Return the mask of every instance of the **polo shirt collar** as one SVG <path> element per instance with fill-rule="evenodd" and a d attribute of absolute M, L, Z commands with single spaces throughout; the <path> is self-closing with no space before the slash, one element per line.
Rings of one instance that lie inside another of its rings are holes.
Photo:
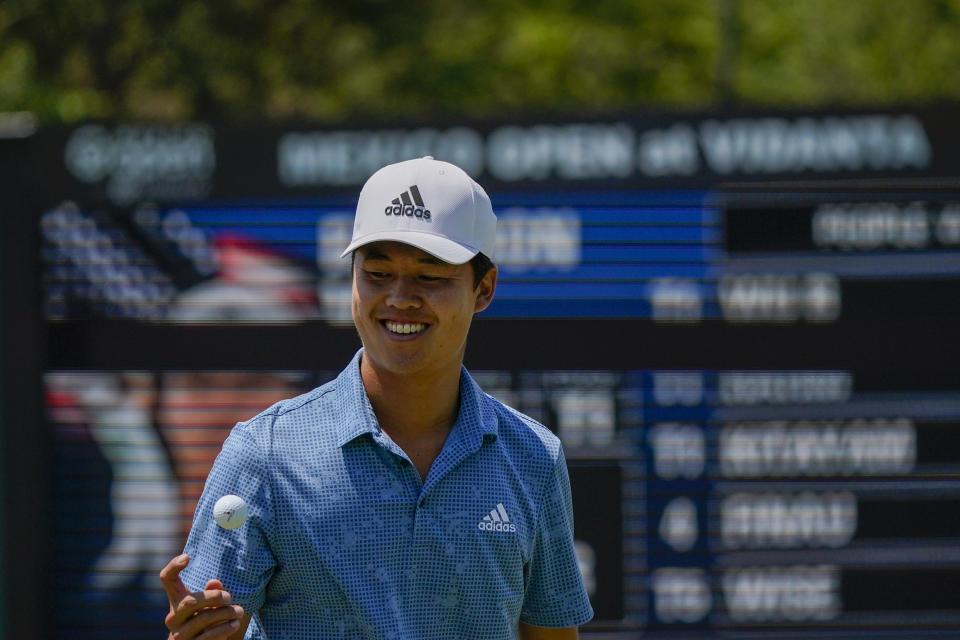
<path fill-rule="evenodd" d="M 461 438 L 477 447 L 485 440 L 495 441 L 498 436 L 498 419 L 493 402 L 472 378 L 465 367 L 462 366 L 460 384 L 460 408 L 457 420 L 453 428 L 454 432 L 459 431 Z M 468 419 L 470 415 L 478 416 L 476 420 Z"/>
<path fill-rule="evenodd" d="M 363 384 L 360 372 L 360 361 L 363 351 L 361 347 L 335 381 L 340 419 L 335 421 L 337 432 L 337 446 L 342 446 L 365 434 L 378 435 L 381 430 Z M 470 449 L 478 448 L 484 440 L 494 441 L 498 436 L 498 420 L 493 401 L 482 390 L 471 377 L 465 367 L 462 367 L 460 382 L 460 409 L 451 436 L 456 437 Z M 471 414 L 477 416 L 477 420 L 467 419 Z"/>
<path fill-rule="evenodd" d="M 371 404 L 364 388 L 360 372 L 360 361 L 363 350 L 361 347 L 356 353 L 348 365 L 340 374 L 336 380 L 339 419 L 334 421 L 337 431 L 337 445 L 341 447 L 364 434 L 376 435 L 381 431 Z"/>

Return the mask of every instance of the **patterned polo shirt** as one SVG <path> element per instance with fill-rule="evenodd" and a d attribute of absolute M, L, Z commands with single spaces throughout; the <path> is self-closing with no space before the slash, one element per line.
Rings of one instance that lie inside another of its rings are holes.
<path fill-rule="evenodd" d="M 542 627 L 571 627 L 586 622 L 593 616 L 574 554 L 572 509 L 568 475 L 560 442 L 548 429 L 485 394 L 462 369 L 459 416 L 424 482 L 404 452 L 380 429 L 358 370 L 362 349 L 336 379 L 300 397 L 282 401 L 233 429 L 209 474 L 185 549 L 192 559 L 181 575 L 189 589 L 201 589 L 210 578 L 220 578 L 236 603 L 255 616 L 246 638 L 291 639 L 504 639 L 516 637 L 518 621 Z M 235 531 L 219 528 L 212 516 L 214 501 L 226 494 L 240 495 L 249 503 L 248 521 Z"/>

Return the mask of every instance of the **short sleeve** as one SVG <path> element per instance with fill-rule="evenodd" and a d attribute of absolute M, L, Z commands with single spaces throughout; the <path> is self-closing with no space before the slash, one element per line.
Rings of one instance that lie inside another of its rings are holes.
<path fill-rule="evenodd" d="M 209 474 L 195 513 L 192 527 L 184 550 L 190 557 L 190 562 L 181 574 L 184 583 L 190 590 L 199 590 L 211 579 L 219 579 L 232 597 L 232 602 L 241 605 L 247 613 L 256 613 L 264 603 L 267 584 L 273 574 L 276 562 L 269 545 L 273 521 L 269 481 L 262 458 L 246 423 L 241 423 L 232 430 L 219 453 Z M 234 531 L 221 528 L 213 518 L 214 503 L 221 497 L 228 494 L 239 495 L 248 504 L 248 520 Z"/>
<path fill-rule="evenodd" d="M 533 551 L 530 559 L 526 593 L 519 621 L 530 625 L 555 628 L 578 626 L 590 620 L 594 615 L 583 582 L 575 552 L 573 534 L 573 513 L 569 477 L 564 456 L 561 448 L 551 476 L 547 482 L 540 505 L 540 514 L 534 537 Z"/>

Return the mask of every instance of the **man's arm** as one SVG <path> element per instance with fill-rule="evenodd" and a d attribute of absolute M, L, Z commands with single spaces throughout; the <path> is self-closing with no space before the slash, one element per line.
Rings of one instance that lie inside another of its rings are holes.
<path fill-rule="evenodd" d="M 577 627 L 590 620 L 593 613 L 578 564 L 573 536 L 573 510 L 568 473 L 562 449 L 558 449 L 551 478 L 547 480 L 539 507 L 538 523 L 534 531 L 533 550 L 525 572 L 526 587 L 520 620 L 520 637 L 525 639 L 577 639 Z"/>
<path fill-rule="evenodd" d="M 214 463 L 197 506 L 184 553 L 171 561 L 160 574 L 172 608 L 166 622 L 175 640 L 240 640 L 249 622 L 248 612 L 256 611 L 263 604 L 263 592 L 276 566 L 267 541 L 272 521 L 267 471 L 256 453 L 260 450 L 245 423 L 241 423 L 230 433 Z M 248 517 L 241 530 L 225 530 L 216 524 L 213 513 L 217 497 L 228 494 L 242 495 L 248 505 Z M 183 570 L 186 582 L 196 587 L 207 582 L 202 591 L 191 595 L 179 576 Z M 221 581 L 225 581 L 245 596 L 234 602 Z M 221 592 L 222 602 L 208 600 L 212 592 Z M 238 556 L 245 558 L 244 562 L 237 561 Z"/>
<path fill-rule="evenodd" d="M 578 640 L 578 627 L 556 628 L 539 627 L 525 624 L 521 622 L 519 625 L 519 640 Z"/>

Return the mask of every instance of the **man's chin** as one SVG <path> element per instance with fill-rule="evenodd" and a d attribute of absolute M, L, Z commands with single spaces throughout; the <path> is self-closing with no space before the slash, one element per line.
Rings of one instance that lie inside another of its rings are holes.
<path fill-rule="evenodd" d="M 419 350 L 410 350 L 406 353 L 400 353 L 398 349 L 393 349 L 388 346 L 384 348 L 378 348 L 373 351 L 365 346 L 364 354 L 366 358 L 368 366 L 379 372 L 388 373 L 395 375 L 411 375 L 423 370 L 428 360 Z"/>

